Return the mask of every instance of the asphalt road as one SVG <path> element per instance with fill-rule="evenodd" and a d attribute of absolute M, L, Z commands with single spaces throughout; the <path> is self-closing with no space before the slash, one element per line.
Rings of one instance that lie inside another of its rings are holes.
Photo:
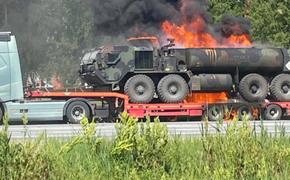
<path fill-rule="evenodd" d="M 47 137 L 54 138 L 69 138 L 80 134 L 82 130 L 80 125 L 68 124 L 43 124 L 41 125 L 30 125 L 26 126 L 20 125 L 10 125 L 9 130 L 12 139 L 23 139 L 25 136 L 29 138 L 35 138 L 41 135 L 41 134 L 46 133 Z M 162 123 L 167 125 L 169 132 L 171 136 L 187 136 L 192 137 L 197 136 L 201 136 L 203 127 L 205 127 L 205 122 L 165 122 L 167 123 Z M 262 123 L 269 133 L 274 133 L 282 129 L 286 134 L 290 134 L 290 121 L 280 120 L 282 121 L 264 121 L 262 122 L 258 121 L 254 121 L 250 122 L 251 126 L 255 128 L 256 132 L 260 133 L 261 129 L 261 125 Z M 99 136 L 111 138 L 115 137 L 116 133 L 115 124 L 111 123 L 98 123 L 97 126 L 97 130 L 96 134 Z M 216 122 L 209 122 L 208 127 L 208 133 L 216 133 L 217 131 L 216 129 L 218 126 Z M 224 134 L 226 130 L 228 125 L 233 122 L 225 122 L 220 129 Z"/>

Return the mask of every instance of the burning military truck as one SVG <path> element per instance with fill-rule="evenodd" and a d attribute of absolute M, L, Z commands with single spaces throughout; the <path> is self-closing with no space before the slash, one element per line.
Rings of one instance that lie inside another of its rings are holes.
<path fill-rule="evenodd" d="M 259 102 L 267 98 L 277 101 L 290 101 L 290 59 L 286 49 L 274 48 L 175 48 L 172 38 L 166 46 L 159 47 L 157 38 L 152 37 L 130 38 L 129 41 L 130 45 L 122 46 L 116 46 L 108 48 L 103 47 L 87 52 L 81 60 L 80 76 L 84 82 L 92 86 L 95 90 L 106 91 L 117 91 L 126 93 L 130 97 L 130 101 L 136 103 L 149 103 L 155 98 L 159 98 L 160 101 L 167 103 L 176 103 L 181 102 L 186 98 L 188 94 L 200 91 L 205 92 L 227 91 L 235 97 L 241 98 L 249 102 Z"/>

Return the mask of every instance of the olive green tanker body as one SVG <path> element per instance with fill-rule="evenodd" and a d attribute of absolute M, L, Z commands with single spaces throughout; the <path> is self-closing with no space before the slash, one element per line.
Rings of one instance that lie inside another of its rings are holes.
<path fill-rule="evenodd" d="M 274 73 L 283 71 L 285 63 L 287 60 L 283 54 L 282 49 L 276 48 L 221 48 L 209 49 L 194 48 L 190 49 L 174 49 L 174 55 L 179 63 L 184 63 L 187 67 L 190 70 L 194 73 L 231 73 L 236 71 L 237 69 L 241 72 L 254 72 L 265 73 L 274 72 Z"/>

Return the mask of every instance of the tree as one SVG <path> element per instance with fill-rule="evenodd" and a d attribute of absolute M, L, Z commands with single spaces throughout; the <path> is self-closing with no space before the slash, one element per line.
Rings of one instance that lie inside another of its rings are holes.
<path fill-rule="evenodd" d="M 252 33 L 254 40 L 258 41 L 262 43 L 271 43 L 277 46 L 285 47 L 290 49 L 290 32 L 289 34 L 290 28 L 290 1 L 284 0 L 269 1 L 259 0 L 252 0 L 251 5 L 249 18 L 252 24 Z"/>
<path fill-rule="evenodd" d="M 244 16 L 245 11 L 244 10 L 245 6 L 245 2 L 240 0 L 235 1 L 221 0 L 210 0 L 210 3 L 209 10 L 213 16 L 215 22 L 219 21 L 221 20 L 223 16 L 227 15 L 232 16 Z"/>

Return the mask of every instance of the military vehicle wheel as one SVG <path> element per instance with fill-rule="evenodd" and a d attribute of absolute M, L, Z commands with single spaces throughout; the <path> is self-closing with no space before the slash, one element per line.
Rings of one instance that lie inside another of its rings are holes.
<path fill-rule="evenodd" d="M 71 103 L 70 103 L 67 108 L 66 111 L 66 116 L 68 121 L 73 124 L 79 124 L 84 117 L 87 117 L 89 120 L 91 115 L 90 113 L 90 109 L 89 106 L 85 103 L 81 101 L 75 101 Z"/>
<path fill-rule="evenodd" d="M 267 106 L 264 112 L 264 119 L 267 120 L 280 120 L 282 116 L 282 111 L 281 107 L 275 104 L 270 104 L 272 105 Z"/>
<path fill-rule="evenodd" d="M 251 102 L 258 102 L 262 101 L 266 98 L 268 91 L 268 84 L 265 78 L 258 74 L 249 74 L 242 78 L 242 79 L 240 82 L 239 87 L 239 91 L 243 98 L 248 101 Z"/>
<path fill-rule="evenodd" d="M 223 120 L 224 116 L 224 112 L 222 106 L 211 106 L 210 108 L 209 106 L 208 113 L 208 120 L 211 121 L 218 121 Z"/>
<path fill-rule="evenodd" d="M 281 74 L 277 76 L 271 81 L 270 90 L 271 93 L 274 98 L 279 101 L 289 101 L 290 99 L 290 75 L 288 74 Z"/>
<path fill-rule="evenodd" d="M 160 98 L 163 102 L 170 103 L 175 103 L 182 102 L 188 94 L 189 93 L 189 89 L 187 84 L 185 80 L 181 76 L 173 74 L 171 74 L 164 77 L 159 81 L 157 89 Z"/>
<path fill-rule="evenodd" d="M 136 75 L 128 79 L 124 87 L 124 92 L 130 97 L 130 101 L 134 103 L 149 103 L 153 98 L 155 91 L 155 87 L 153 82 L 151 78 L 145 75 Z"/>
<path fill-rule="evenodd" d="M 252 109 L 249 107 L 244 105 L 240 107 L 237 109 L 237 112 L 239 120 L 243 120 L 244 117 L 249 118 L 247 119 L 252 120 L 253 118 Z"/>

